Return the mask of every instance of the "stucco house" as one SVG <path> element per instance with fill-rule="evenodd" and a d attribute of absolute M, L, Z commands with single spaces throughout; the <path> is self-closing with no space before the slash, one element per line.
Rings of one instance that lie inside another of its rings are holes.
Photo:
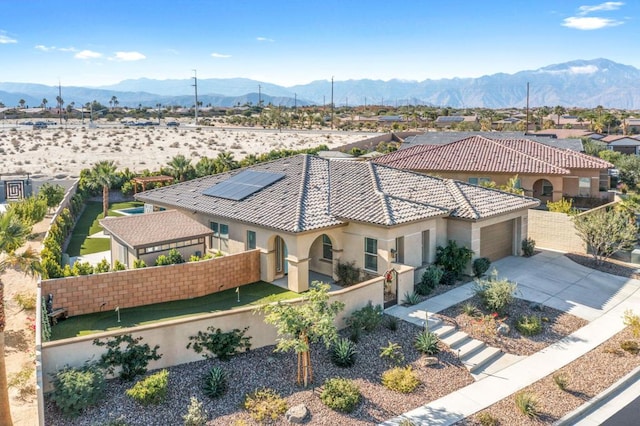
<path fill-rule="evenodd" d="M 355 266 L 379 277 L 395 265 L 408 265 L 416 268 L 415 276 L 435 259 L 436 248 L 453 240 L 472 249 L 476 257 L 483 256 L 493 259 L 519 254 L 522 240 L 527 234 L 527 209 L 539 205 L 537 200 L 448 179 L 442 179 L 370 162 L 333 161 L 309 155 L 299 155 L 136 194 L 137 199 L 151 205 L 179 211 L 213 231 L 207 249 L 231 254 L 258 248 L 261 253 L 261 279 L 271 282 L 285 276 L 290 290 L 301 292 L 308 288 L 310 271 L 333 277 L 337 261 L 355 262 Z"/>
<path fill-rule="evenodd" d="M 517 175 L 519 179 L 518 185 L 522 188 L 527 196 L 531 196 L 545 202 L 549 200 L 556 201 L 564 197 L 580 197 L 601 198 L 609 195 L 605 192 L 609 187 L 608 169 L 614 167 L 611 163 L 576 151 L 558 148 L 524 138 L 492 139 L 477 135 L 443 145 L 420 145 L 398 151 L 376 158 L 372 161 L 401 169 L 453 179 L 457 179 L 475 184 L 492 181 L 499 185 L 504 185 L 512 178 Z"/>
<path fill-rule="evenodd" d="M 607 144 L 607 149 L 617 152 L 620 152 L 625 154 L 638 155 L 640 154 L 640 137 L 636 136 L 616 135 L 609 135 L 601 139 L 601 141 Z"/>

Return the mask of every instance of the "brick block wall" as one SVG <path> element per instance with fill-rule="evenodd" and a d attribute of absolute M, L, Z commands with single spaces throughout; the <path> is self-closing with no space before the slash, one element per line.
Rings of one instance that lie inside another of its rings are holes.
<path fill-rule="evenodd" d="M 116 307 L 126 308 L 203 296 L 252 283 L 260 280 L 260 250 L 254 250 L 197 262 L 191 262 L 174 265 L 152 267 L 84 276 L 45 280 L 41 282 L 42 294 L 45 296 L 50 293 L 54 295 L 54 308 L 63 307 L 67 309 L 69 316 L 81 315 L 106 310 L 112 310 Z"/>
<path fill-rule="evenodd" d="M 536 247 L 568 252 L 585 253 L 584 244 L 576 232 L 571 218 L 567 214 L 530 209 L 528 217 L 528 236 L 536 241 Z"/>

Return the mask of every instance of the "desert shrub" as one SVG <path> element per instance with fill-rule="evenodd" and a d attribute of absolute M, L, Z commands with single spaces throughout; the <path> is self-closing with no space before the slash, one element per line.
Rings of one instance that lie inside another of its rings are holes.
<path fill-rule="evenodd" d="M 450 239 L 446 247 L 438 246 L 436 252 L 436 259 L 435 264 L 443 267 L 445 271 L 453 273 L 456 279 L 462 274 L 467 264 L 471 260 L 473 253 L 472 249 L 462 246 L 458 246 L 456 242 Z"/>
<path fill-rule="evenodd" d="M 542 330 L 542 322 L 540 317 L 533 315 L 529 316 L 525 315 L 518 318 L 515 325 L 516 329 L 523 335 L 527 336 L 531 336 L 539 334 Z"/>
<path fill-rule="evenodd" d="M 457 278 L 456 274 L 451 271 L 444 271 L 440 281 L 441 284 L 447 286 L 451 286 L 455 284 L 457 280 Z"/>
<path fill-rule="evenodd" d="M 403 393 L 411 393 L 421 384 L 416 374 L 412 369 L 410 365 L 405 367 L 395 367 L 382 373 L 382 384 L 388 389 Z"/>
<path fill-rule="evenodd" d="M 533 393 L 526 391 L 521 391 L 515 395 L 515 402 L 516 406 L 521 413 L 526 416 L 534 419 L 538 417 L 538 404 L 537 397 Z"/>
<path fill-rule="evenodd" d="M 325 380 L 323 387 L 323 390 L 320 396 L 321 401 L 328 407 L 334 410 L 347 413 L 352 412 L 356 407 L 360 401 L 361 397 L 360 391 L 355 383 L 350 380 L 343 378 L 333 378 Z"/>
<path fill-rule="evenodd" d="M 634 337 L 640 337 L 640 315 L 634 314 L 632 310 L 629 309 L 624 312 L 624 325 L 628 326 L 631 330 Z"/>
<path fill-rule="evenodd" d="M 17 389 L 20 398 L 25 399 L 34 395 L 36 391 L 35 382 L 32 378 L 35 370 L 32 363 L 26 362 L 19 371 L 8 376 L 7 384 L 8 388 L 13 388 Z"/>
<path fill-rule="evenodd" d="M 640 346 L 637 341 L 627 340 L 620 343 L 620 347 L 625 351 L 635 355 L 639 353 L 640 351 Z"/>
<path fill-rule="evenodd" d="M 356 358 L 357 351 L 356 350 L 356 344 L 352 340 L 341 338 L 336 341 L 332 346 L 330 350 L 330 356 L 331 360 L 336 366 L 343 367 L 350 367 L 354 365 Z"/>
<path fill-rule="evenodd" d="M 364 331 L 369 332 L 373 331 L 381 324 L 383 317 L 383 309 L 381 305 L 373 306 L 371 301 L 369 301 L 366 306 L 351 313 L 351 314 L 347 319 L 347 325 L 353 328 L 357 328 Z"/>
<path fill-rule="evenodd" d="M 535 251 L 535 242 L 536 241 L 529 237 L 524 239 L 523 238 L 521 245 L 523 256 L 528 257 L 530 257 L 534 255 Z"/>
<path fill-rule="evenodd" d="M 184 426 L 205 426 L 208 419 L 207 416 L 206 410 L 204 410 L 203 405 L 197 398 L 192 396 L 190 400 L 190 404 L 188 408 L 187 412 L 183 417 L 184 422 Z"/>
<path fill-rule="evenodd" d="M 133 268 L 136 269 L 148 267 L 143 259 L 135 259 L 133 263 Z"/>
<path fill-rule="evenodd" d="M 425 271 L 422 275 L 421 280 L 416 286 L 416 292 L 421 295 L 429 295 L 432 291 L 440 282 L 444 273 L 442 267 L 435 265 L 430 265 Z"/>
<path fill-rule="evenodd" d="M 404 299 L 402 302 L 402 304 L 411 306 L 420 303 L 421 299 L 419 295 L 415 292 L 410 293 L 408 292 L 406 293 L 405 294 Z"/>
<path fill-rule="evenodd" d="M 185 261 L 182 255 L 177 249 L 173 248 L 174 249 L 170 249 L 167 256 L 170 263 L 171 264 L 180 264 L 185 262 Z"/>
<path fill-rule="evenodd" d="M 40 188 L 38 192 L 38 198 L 42 200 L 46 208 L 50 208 L 57 206 L 64 199 L 65 191 L 64 187 L 58 184 L 53 185 L 47 182 L 43 184 Z"/>
<path fill-rule="evenodd" d="M 109 374 L 113 374 L 116 367 L 122 367 L 118 377 L 124 380 L 131 380 L 137 376 L 146 374 L 149 361 L 161 359 L 161 355 L 157 353 L 160 345 L 156 345 L 152 350 L 148 344 L 140 344 L 142 337 L 134 338 L 129 334 L 115 337 L 104 342 L 99 339 L 94 339 L 93 344 L 97 346 L 107 346 L 107 352 L 101 355 L 99 364 L 106 369 Z"/>
<path fill-rule="evenodd" d="M 94 271 L 96 273 L 104 273 L 109 272 L 110 268 L 110 263 L 104 258 L 95 266 Z"/>
<path fill-rule="evenodd" d="M 439 345 L 439 340 L 438 336 L 434 333 L 427 330 L 421 331 L 423 332 L 418 333 L 414 341 L 414 347 L 419 351 L 424 354 L 431 355 L 437 354 L 440 350 Z"/>
<path fill-rule="evenodd" d="M 17 293 L 14 297 L 14 299 L 21 308 L 25 310 L 35 310 L 36 306 L 36 296 L 35 292 L 23 292 Z"/>
<path fill-rule="evenodd" d="M 281 397 L 277 392 L 272 389 L 267 388 L 263 388 L 246 395 L 243 406 L 248 411 L 250 416 L 257 422 L 262 422 L 265 420 L 269 420 L 273 421 L 286 412 L 287 408 L 286 400 Z"/>
<path fill-rule="evenodd" d="M 155 261 L 155 266 L 163 266 L 170 265 L 171 263 L 167 255 L 161 255 L 157 257 Z"/>
<path fill-rule="evenodd" d="M 216 398 L 220 396 L 226 392 L 227 388 L 227 375 L 225 371 L 219 366 L 215 366 L 210 369 L 204 377 L 203 392 L 211 398 Z"/>
<path fill-rule="evenodd" d="M 474 287 L 475 294 L 479 296 L 488 310 L 502 314 L 513 301 L 517 286 L 516 284 L 511 282 L 506 279 L 498 279 L 495 269 L 491 276 L 487 279 L 476 280 Z"/>
<path fill-rule="evenodd" d="M 94 365 L 88 364 L 81 368 L 76 368 L 66 367 L 56 373 L 53 379 L 53 383 L 54 389 L 51 395 L 51 399 L 62 412 L 65 416 L 76 416 L 84 409 L 97 403 L 103 395 L 105 387 L 105 379 L 101 370 Z"/>
<path fill-rule="evenodd" d="M 241 349 L 247 351 L 251 348 L 250 336 L 246 337 L 245 334 L 249 327 L 245 327 L 243 330 L 235 329 L 229 332 L 222 332 L 221 329 L 210 326 L 206 332 L 199 331 L 196 336 L 189 336 L 190 341 L 187 346 L 187 349 L 192 348 L 196 353 L 200 354 L 206 350 L 202 357 L 209 359 L 214 356 L 223 361 L 227 361 Z"/>
<path fill-rule="evenodd" d="M 482 258 L 477 258 L 473 261 L 472 265 L 472 269 L 475 277 L 479 278 L 483 275 L 489 270 L 491 263 L 489 259 L 485 257 L 480 257 Z"/>
<path fill-rule="evenodd" d="M 389 341 L 387 346 L 381 347 L 379 357 L 387 360 L 395 364 L 399 364 L 403 363 L 405 359 L 404 355 L 402 351 L 402 347 L 397 343 Z"/>
<path fill-rule="evenodd" d="M 466 315 L 471 317 L 475 317 L 479 314 L 479 310 L 478 309 L 474 304 L 467 302 L 462 305 L 462 312 Z"/>
<path fill-rule="evenodd" d="M 159 404 L 165 399 L 167 392 L 169 372 L 164 369 L 141 380 L 137 382 L 132 388 L 126 390 L 126 394 L 142 405 L 146 405 Z"/>
<path fill-rule="evenodd" d="M 555 202 L 547 201 L 546 205 L 549 212 L 555 212 L 559 213 L 570 214 L 574 212 L 575 210 L 572 205 L 574 200 L 570 199 L 561 198 L 561 199 Z"/>
<path fill-rule="evenodd" d="M 392 331 L 396 331 L 398 328 L 399 322 L 398 318 L 394 316 L 389 315 L 387 316 L 386 316 L 383 322 L 383 325 L 388 329 Z"/>
<path fill-rule="evenodd" d="M 347 287 L 360 282 L 360 271 L 355 265 L 355 261 L 347 262 L 338 261 L 335 268 L 335 272 L 339 282 L 342 286 Z"/>
<path fill-rule="evenodd" d="M 113 271 L 121 271 L 126 270 L 126 266 L 123 263 L 116 259 L 113 266 Z"/>
<path fill-rule="evenodd" d="M 498 419 L 493 416 L 488 412 L 485 411 L 478 414 L 477 417 L 478 421 L 480 422 L 481 426 L 496 426 L 499 424 Z"/>
<path fill-rule="evenodd" d="M 557 373 L 552 376 L 554 382 L 558 387 L 561 390 L 566 390 L 568 383 L 568 378 L 565 374 L 561 373 Z"/>

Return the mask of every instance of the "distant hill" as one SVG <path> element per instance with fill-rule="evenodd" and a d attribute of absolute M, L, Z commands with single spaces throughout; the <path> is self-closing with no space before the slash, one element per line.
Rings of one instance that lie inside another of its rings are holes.
<path fill-rule="evenodd" d="M 526 84 L 530 83 L 530 106 L 594 107 L 600 105 L 611 108 L 640 109 L 640 69 L 605 59 L 589 60 L 578 60 L 510 74 L 501 73 L 475 78 L 459 78 L 418 81 L 392 80 L 387 81 L 362 79 L 334 82 L 334 100 L 337 105 L 385 104 L 392 105 L 418 104 L 438 106 L 504 108 L 526 106 Z M 314 81 L 307 84 L 288 87 L 243 78 L 217 79 L 198 79 L 199 101 L 216 106 L 232 106 L 249 102 L 257 105 L 259 89 L 263 103 L 286 106 L 330 103 L 331 81 Z M 189 106 L 193 104 L 193 79 L 156 80 L 143 78 L 123 81 L 114 85 L 91 88 L 79 87 L 63 87 L 63 98 L 66 104 L 73 101 L 78 105 L 95 100 L 107 105 L 112 96 L 117 96 L 120 106 L 153 106 L 157 104 Z M 0 83 L 0 100 L 8 106 L 16 105 L 21 98 L 30 106 L 39 106 L 43 97 L 49 99 L 49 106 L 53 106 L 58 92 L 57 87 L 23 83 Z"/>

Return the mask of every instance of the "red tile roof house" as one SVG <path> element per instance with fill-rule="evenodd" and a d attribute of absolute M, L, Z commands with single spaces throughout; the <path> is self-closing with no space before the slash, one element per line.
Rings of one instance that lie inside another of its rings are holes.
<path fill-rule="evenodd" d="M 640 155 L 640 136 L 609 135 L 601 139 L 601 141 L 607 144 L 607 149 L 617 152 L 620 152 L 626 154 L 631 154 Z"/>
<path fill-rule="evenodd" d="M 601 159 L 574 151 L 554 147 L 523 138 L 505 139 L 490 139 L 480 136 L 474 136 L 444 145 L 421 145 L 394 152 L 374 159 L 376 163 L 407 170 L 480 184 L 484 181 L 492 181 L 499 185 L 504 185 L 517 174 L 525 195 L 540 199 L 542 202 L 559 200 L 563 197 L 608 197 L 609 180 L 608 171 L 613 165 Z"/>
<path fill-rule="evenodd" d="M 355 266 L 374 276 L 380 276 L 394 267 L 413 269 L 413 279 L 419 278 L 424 268 L 435 260 L 436 248 L 452 240 L 473 250 L 476 257 L 488 257 L 493 260 L 509 255 L 519 255 L 522 240 L 527 234 L 528 209 L 539 204 L 537 200 L 448 179 L 427 176 L 370 162 L 334 161 L 308 155 L 299 155 L 136 194 L 137 199 L 151 205 L 179 211 L 213 231 L 214 235 L 207 241 L 208 249 L 232 254 L 255 248 L 260 250 L 261 279 L 270 282 L 285 276 L 290 290 L 301 292 L 308 289 L 310 272 L 333 276 L 338 262 L 355 262 Z"/>

